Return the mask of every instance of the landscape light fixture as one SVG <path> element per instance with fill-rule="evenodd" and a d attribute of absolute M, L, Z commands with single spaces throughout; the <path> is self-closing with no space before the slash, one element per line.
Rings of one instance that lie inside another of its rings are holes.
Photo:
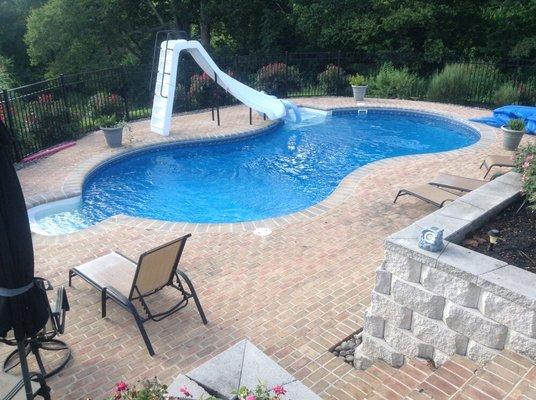
<path fill-rule="evenodd" d="M 489 237 L 489 242 L 488 249 L 489 251 L 493 251 L 493 248 L 500 238 L 500 231 L 496 229 L 492 229 L 487 232 L 487 233 Z"/>

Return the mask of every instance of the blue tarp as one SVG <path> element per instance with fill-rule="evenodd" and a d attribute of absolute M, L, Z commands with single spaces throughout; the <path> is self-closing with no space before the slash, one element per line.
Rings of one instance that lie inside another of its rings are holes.
<path fill-rule="evenodd" d="M 525 120 L 526 132 L 532 134 L 536 134 L 536 107 L 528 106 L 509 105 L 498 108 L 493 111 L 493 116 L 489 117 L 475 118 L 470 120 L 496 127 L 500 127 L 507 124 L 510 119 L 515 119 L 520 118 Z"/>

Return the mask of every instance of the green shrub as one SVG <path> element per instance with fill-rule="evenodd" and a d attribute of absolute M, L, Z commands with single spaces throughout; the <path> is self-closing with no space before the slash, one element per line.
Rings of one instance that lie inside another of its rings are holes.
<path fill-rule="evenodd" d="M 41 149 L 61 142 L 73 138 L 78 129 L 78 123 L 70 114 L 69 110 L 61 100 L 54 99 L 51 94 L 44 94 L 39 96 L 38 100 L 32 101 L 24 105 L 25 111 L 22 115 L 24 115 L 24 121 L 27 134 L 22 139 L 22 147 L 30 147 L 37 146 Z"/>
<path fill-rule="evenodd" d="M 204 72 L 200 74 L 194 75 L 190 78 L 190 84 L 187 96 L 183 101 L 186 108 L 193 109 L 201 109 L 216 106 L 220 106 L 228 104 L 232 98 L 223 88 L 214 82 L 210 76 Z M 175 100 L 180 99 L 182 95 L 181 92 L 181 85 L 179 84 L 176 89 Z M 234 71 L 227 71 L 227 75 L 234 76 Z"/>
<path fill-rule="evenodd" d="M 536 144 L 531 144 L 518 149 L 516 156 L 516 171 L 522 174 L 522 180 L 523 190 L 525 197 L 532 209 L 536 209 Z"/>
<path fill-rule="evenodd" d="M 12 60 L 1 55 L 0 56 L 0 89 L 6 89 L 11 88 L 16 86 L 17 82 L 13 74 L 13 70 L 14 68 Z"/>
<path fill-rule="evenodd" d="M 215 88 L 212 79 L 204 72 L 198 75 L 193 75 L 190 80 L 190 87 L 188 93 L 189 98 L 192 107 L 200 109 L 210 107 L 215 104 L 214 100 L 214 92 Z"/>
<path fill-rule="evenodd" d="M 532 77 L 525 82 L 519 85 L 519 102 L 522 104 L 527 104 L 532 105 L 536 103 L 536 77 Z"/>
<path fill-rule="evenodd" d="M 186 111 L 188 108 L 189 103 L 188 100 L 188 94 L 184 85 L 182 84 L 177 84 L 175 91 L 173 107 L 174 108 L 174 112 L 182 111 Z"/>
<path fill-rule="evenodd" d="M 496 68 L 485 64 L 467 64 L 459 63 L 457 64 L 447 64 L 442 71 L 432 77 L 429 86 L 427 95 L 430 100 L 439 101 L 446 101 L 456 103 L 476 102 L 481 103 L 488 103 L 496 89 L 496 82 L 501 81 L 501 74 Z"/>
<path fill-rule="evenodd" d="M 417 96 L 421 93 L 424 81 L 415 74 L 410 72 L 407 68 L 397 69 L 392 64 L 386 63 L 380 69 L 376 75 L 371 79 L 369 93 L 374 96 L 388 98 L 405 98 L 405 99 Z"/>
<path fill-rule="evenodd" d="M 506 125 L 507 128 L 512 130 L 519 131 L 523 131 L 525 128 L 525 122 L 523 119 L 519 118 L 515 119 L 510 119 Z"/>
<path fill-rule="evenodd" d="M 301 88 L 302 84 L 299 70 L 294 66 L 288 66 L 284 63 L 273 63 L 261 67 L 257 73 L 255 80 L 257 88 L 278 97 L 286 97 L 290 92 L 298 90 Z"/>
<path fill-rule="evenodd" d="M 95 125 L 101 128 L 112 128 L 119 127 L 124 125 L 124 123 L 122 120 L 118 119 L 116 115 L 105 115 L 103 116 L 97 117 L 94 122 L 95 122 Z"/>
<path fill-rule="evenodd" d="M 366 78 L 358 73 L 355 74 L 350 76 L 349 75 L 348 81 L 350 85 L 355 86 L 361 86 L 366 85 Z"/>
<path fill-rule="evenodd" d="M 493 96 L 493 105 L 500 106 L 504 105 L 518 103 L 520 94 L 517 88 L 512 84 L 512 83 L 508 82 L 501 85 L 495 92 Z"/>
<path fill-rule="evenodd" d="M 323 94 L 334 95 L 341 94 L 347 87 L 348 83 L 348 78 L 344 70 L 340 69 L 336 66 L 330 63 L 325 70 L 318 74 L 317 78 L 319 82 L 319 86 Z"/>
<path fill-rule="evenodd" d="M 91 96 L 88 100 L 87 106 L 90 111 L 90 116 L 97 117 L 105 115 L 114 115 L 120 119 L 124 118 L 124 101 L 123 97 L 117 94 L 101 91 Z"/>

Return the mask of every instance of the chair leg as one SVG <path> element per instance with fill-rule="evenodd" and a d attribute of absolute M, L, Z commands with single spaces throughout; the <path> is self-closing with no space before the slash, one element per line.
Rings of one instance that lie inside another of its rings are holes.
<path fill-rule="evenodd" d="M 403 195 L 404 189 L 400 189 L 402 190 L 399 190 L 393 202 L 393 204 L 395 204 L 398 198 L 402 195 Z"/>
<path fill-rule="evenodd" d="M 101 317 L 104 318 L 106 317 L 107 307 L 107 289 L 105 286 L 101 291 Z"/>
<path fill-rule="evenodd" d="M 50 389 L 45 383 L 45 387 L 44 388 L 40 390 L 40 394 L 43 398 L 45 400 L 51 400 L 50 393 Z"/>
<path fill-rule="evenodd" d="M 144 341 L 150 356 L 154 356 L 155 354 L 151 343 L 149 338 L 143 325 L 143 322 L 140 317 L 138 312 L 132 303 L 129 303 L 128 306 L 129 311 L 133 314 L 136 323 Z"/>
<path fill-rule="evenodd" d="M 51 400 L 50 391 L 50 389 L 46 383 L 46 382 L 43 376 L 39 375 L 38 375 L 37 379 L 39 384 L 40 384 L 40 388 L 37 392 L 37 394 L 41 396 L 44 400 Z"/>
<path fill-rule="evenodd" d="M 33 353 L 39 368 L 40 372 L 40 373 L 43 377 L 47 374 L 39 351 L 39 347 L 32 341 L 30 344 L 32 354 Z"/>
<path fill-rule="evenodd" d="M 178 274 L 183 278 L 187 285 L 190 291 L 192 298 L 193 298 L 204 325 L 205 323 L 205 326 L 208 322 L 194 287 L 192 283 L 188 277 L 184 272 L 177 270 L 177 274 Z"/>
<path fill-rule="evenodd" d="M 488 167 L 484 176 L 483 179 L 485 179 L 488 175 L 493 167 L 493 165 L 489 167 Z"/>
<path fill-rule="evenodd" d="M 71 270 L 69 270 L 69 274 L 68 285 L 70 288 L 72 285 L 72 278 L 74 277 L 75 273 Z"/>

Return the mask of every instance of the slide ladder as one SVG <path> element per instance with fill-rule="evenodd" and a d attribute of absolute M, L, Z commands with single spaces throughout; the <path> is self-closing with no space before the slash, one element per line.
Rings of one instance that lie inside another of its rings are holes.
<path fill-rule="evenodd" d="M 247 106 L 251 108 L 273 120 L 281 118 L 288 119 L 298 123 L 301 119 L 298 107 L 288 100 L 283 100 L 255 90 L 231 77 L 220 69 L 199 42 L 179 39 L 163 41 L 160 46 L 158 69 L 154 91 L 153 107 L 151 118 L 151 131 L 165 136 L 169 135 L 170 126 L 179 64 L 179 56 L 182 51 L 187 51 L 206 74 L 225 90 Z"/>

